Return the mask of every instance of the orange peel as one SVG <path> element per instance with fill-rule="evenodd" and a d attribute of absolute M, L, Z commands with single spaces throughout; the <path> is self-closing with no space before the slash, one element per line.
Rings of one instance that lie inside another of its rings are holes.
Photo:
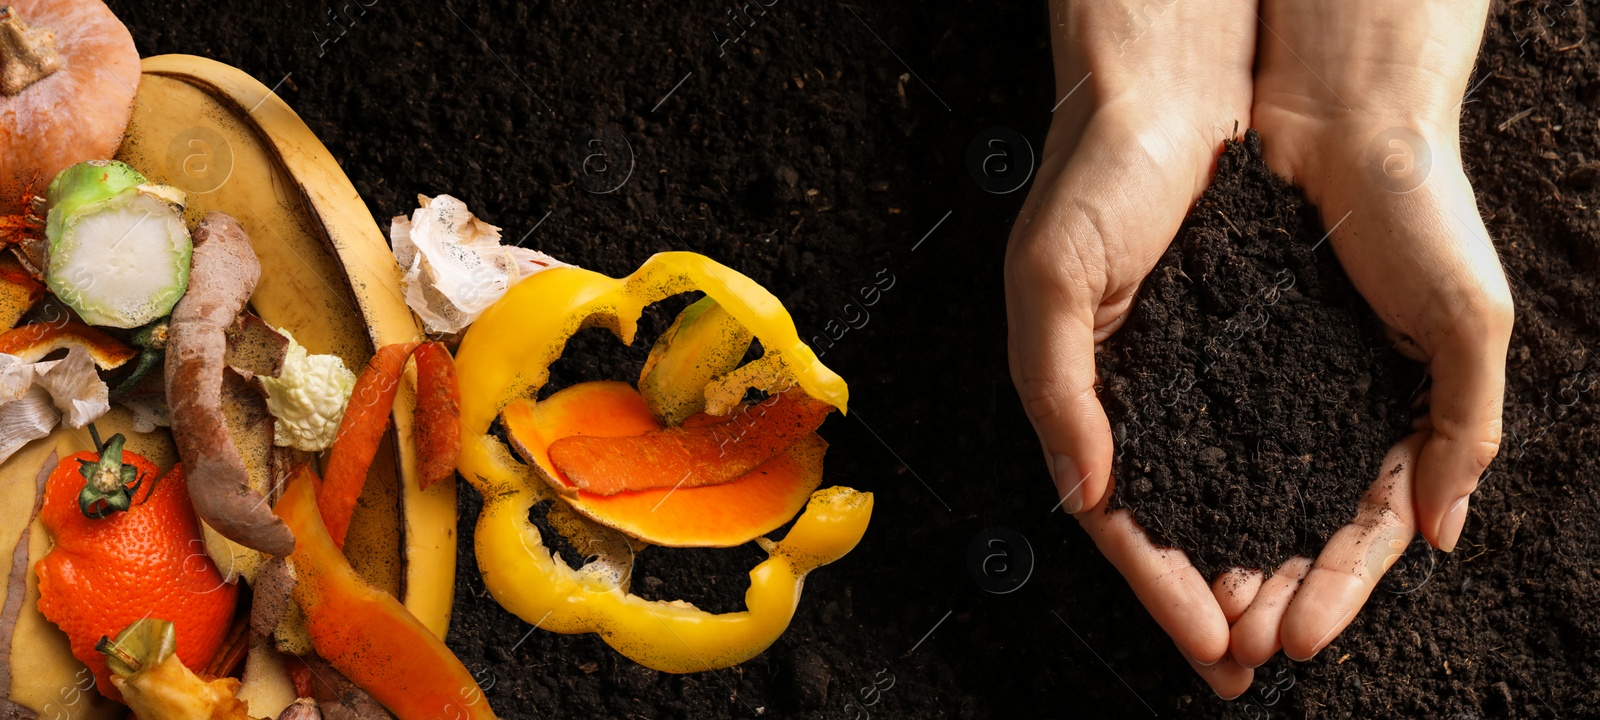
<path fill-rule="evenodd" d="M 108 370 L 120 367 L 137 356 L 137 350 L 99 330 L 79 322 L 44 322 L 17 327 L 0 334 L 0 352 L 16 356 L 27 362 L 38 362 L 54 351 L 79 347 L 85 350 L 98 368 Z"/>

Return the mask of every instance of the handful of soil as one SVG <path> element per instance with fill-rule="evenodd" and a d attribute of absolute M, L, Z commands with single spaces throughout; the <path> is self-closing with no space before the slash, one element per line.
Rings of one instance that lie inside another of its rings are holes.
<path fill-rule="evenodd" d="M 1273 174 L 1262 160 L 1260 139 L 1253 130 L 1224 149 L 1215 178 L 1144 285 L 1127 324 L 1100 350 L 1101 397 L 1111 421 L 1117 448 L 1113 508 L 1127 507 L 1156 544 L 1183 550 L 1207 579 L 1235 566 L 1271 571 L 1294 554 L 1315 557 L 1333 533 L 1353 518 L 1360 496 L 1376 479 L 1386 451 L 1409 431 L 1411 401 L 1423 379 L 1421 367 L 1398 354 L 1364 299 L 1356 292 L 1324 237 L 1319 215 L 1298 190 Z"/>

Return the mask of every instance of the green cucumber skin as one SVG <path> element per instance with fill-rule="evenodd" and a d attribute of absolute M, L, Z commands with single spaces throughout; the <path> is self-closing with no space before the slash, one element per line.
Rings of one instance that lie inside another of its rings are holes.
<path fill-rule="evenodd" d="M 113 160 L 80 162 L 63 170 L 53 179 L 46 191 L 46 202 L 49 209 L 47 221 L 47 237 L 53 246 L 66 219 L 85 205 L 105 201 L 147 182 L 146 177 L 125 163 Z"/>

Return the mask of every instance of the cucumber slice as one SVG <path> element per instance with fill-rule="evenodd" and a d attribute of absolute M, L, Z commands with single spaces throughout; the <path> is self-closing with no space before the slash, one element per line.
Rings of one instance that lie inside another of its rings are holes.
<path fill-rule="evenodd" d="M 132 167 L 119 161 L 109 160 L 80 162 L 63 170 L 55 177 L 47 188 L 46 199 L 50 212 L 50 236 L 54 238 L 60 223 L 83 206 L 112 198 L 147 182 L 146 178 Z"/>
<path fill-rule="evenodd" d="M 176 208 L 158 194 L 133 187 L 106 198 L 84 203 L 72 200 L 51 208 L 48 221 L 49 259 L 46 281 L 51 291 L 90 324 L 121 328 L 139 327 L 168 314 L 187 288 L 192 248 L 189 232 Z"/>

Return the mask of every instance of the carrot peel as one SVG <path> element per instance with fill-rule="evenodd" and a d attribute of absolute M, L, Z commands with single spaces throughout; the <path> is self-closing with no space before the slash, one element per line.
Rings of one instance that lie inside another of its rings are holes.
<path fill-rule="evenodd" d="M 453 477 L 461 444 L 459 408 L 459 391 L 453 360 L 449 352 L 441 343 L 427 342 L 418 347 L 414 353 L 418 371 L 418 396 L 416 418 L 416 433 L 419 458 L 419 480 L 421 488 L 425 490 L 437 483 Z"/>
<path fill-rule="evenodd" d="M 367 473 L 389 422 L 389 418 L 406 360 L 420 343 L 415 341 L 388 345 L 380 348 L 358 378 L 329 455 L 327 471 L 318 496 L 318 504 L 322 511 L 322 518 L 336 546 L 342 548 L 352 515 L 366 480 Z"/>
<path fill-rule="evenodd" d="M 313 646 L 318 654 L 402 720 L 420 720 L 447 717 L 469 720 L 491 720 L 495 716 L 473 675 L 443 643 L 391 595 L 366 583 L 350 566 L 324 524 L 310 467 L 301 467 L 274 511 L 292 528 L 298 541 L 291 559 L 299 579 L 292 596 L 306 616 Z"/>
<path fill-rule="evenodd" d="M 453 475 L 460 448 L 459 392 L 452 357 L 442 343 L 413 341 L 380 347 L 357 380 L 328 458 L 327 476 L 322 482 L 317 494 L 323 518 L 336 545 L 342 548 L 352 515 L 364 487 L 367 474 L 388 424 L 407 359 L 415 354 L 418 371 L 418 393 L 415 431 L 419 453 L 419 483 L 424 490 Z"/>

